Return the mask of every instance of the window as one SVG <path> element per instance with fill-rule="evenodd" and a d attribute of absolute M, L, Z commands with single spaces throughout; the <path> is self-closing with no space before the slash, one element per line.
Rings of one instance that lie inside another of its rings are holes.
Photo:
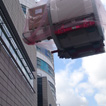
<path fill-rule="evenodd" d="M 24 14 L 26 14 L 26 6 L 22 4 L 21 5 L 21 6 L 23 10 Z"/>
<path fill-rule="evenodd" d="M 51 89 L 55 96 L 55 87 L 49 80 L 49 84 L 51 88 Z"/>
<path fill-rule="evenodd" d="M 25 59 L 22 52 L 15 41 L 12 36 L 13 32 L 12 34 L 8 29 L 1 16 L 0 17 L 0 40 L 1 38 L 0 43 L 6 51 L 7 53 L 11 58 L 11 59 L 16 66 L 18 70 L 24 78 L 26 81 L 29 86 L 30 84 L 30 88 L 34 91 L 33 86 L 33 79 L 35 78 L 33 73 L 32 72 L 32 71 L 27 63 L 28 63 Z M 3 15 L 1 10 L 0 13 Z"/>
<path fill-rule="evenodd" d="M 41 66 L 41 62 L 39 58 L 37 58 L 37 67 L 40 68 Z"/>
<path fill-rule="evenodd" d="M 38 98 L 38 106 L 43 106 L 43 97 L 42 84 L 42 78 L 38 78 L 37 81 L 37 86 L 38 94 L 37 92 Z"/>
<path fill-rule="evenodd" d="M 50 74 L 54 74 L 54 72 L 52 68 L 50 68 L 52 67 L 48 65 L 48 71 Z"/>
<path fill-rule="evenodd" d="M 49 58 L 51 59 L 51 53 L 47 50 L 45 50 L 45 55 Z"/>
<path fill-rule="evenodd" d="M 39 68 L 44 71 L 48 73 L 50 75 L 54 77 L 54 71 L 51 66 L 41 59 L 39 58 L 37 58 L 37 68 Z"/>
<path fill-rule="evenodd" d="M 41 48 L 37 46 L 36 47 L 38 51 L 41 51 Z"/>
<path fill-rule="evenodd" d="M 53 60 L 52 53 L 51 55 L 50 51 L 45 49 L 38 46 L 36 46 L 37 50 L 44 55 L 52 62 Z"/>

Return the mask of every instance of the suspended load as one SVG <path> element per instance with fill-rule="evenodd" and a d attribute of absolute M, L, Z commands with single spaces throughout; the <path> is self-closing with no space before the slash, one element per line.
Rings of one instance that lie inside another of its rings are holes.
<path fill-rule="evenodd" d="M 53 51 L 53 53 L 58 52 L 59 57 L 62 58 L 77 58 L 95 54 L 104 53 L 105 52 L 104 47 L 104 32 L 106 21 L 106 12 L 100 0 L 52 0 L 51 4 L 51 8 L 57 8 L 55 9 L 51 9 L 51 15 L 54 28 L 55 34 L 57 40 L 55 40 L 58 49 L 57 51 Z"/>
<path fill-rule="evenodd" d="M 26 23 L 23 35 L 23 39 L 26 44 L 31 45 L 35 44 L 36 43 L 46 39 L 51 39 L 51 33 L 49 24 L 48 19 L 47 4 L 43 5 L 42 5 L 32 8 L 31 7 L 28 11 L 28 15 L 27 13 L 28 16 L 26 20 Z"/>
<path fill-rule="evenodd" d="M 36 8 L 29 9 L 28 26 L 28 31 L 25 30 L 23 36 L 24 41 L 28 44 L 34 44 L 40 41 L 53 38 L 54 41 L 57 47 L 57 50 L 51 52 L 53 53 L 57 52 L 59 57 L 62 58 L 77 58 L 92 55 L 96 54 L 103 53 L 105 52 L 104 47 L 104 33 L 106 17 L 106 12 L 100 0 L 51 0 L 46 4 L 41 5 L 40 1 L 35 7 Z"/>

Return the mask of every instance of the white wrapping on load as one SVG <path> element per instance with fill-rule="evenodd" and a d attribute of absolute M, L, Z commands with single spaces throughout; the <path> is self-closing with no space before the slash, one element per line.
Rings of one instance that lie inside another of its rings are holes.
<path fill-rule="evenodd" d="M 74 18 L 85 15 L 92 13 L 93 13 L 92 0 L 51 0 L 50 4 L 51 8 L 51 12 L 52 18 L 53 23 L 57 23 L 65 20 Z"/>
<path fill-rule="evenodd" d="M 60 23 L 62 21 L 70 19 L 74 19 L 75 18 L 84 16 L 92 13 L 97 14 L 98 14 L 100 19 L 102 22 L 102 24 L 106 24 L 105 18 L 106 16 L 106 12 L 102 3 L 101 4 L 101 0 L 50 0 L 50 6 L 51 12 L 52 22 L 55 23 Z M 96 10 L 97 8 L 97 12 Z"/>

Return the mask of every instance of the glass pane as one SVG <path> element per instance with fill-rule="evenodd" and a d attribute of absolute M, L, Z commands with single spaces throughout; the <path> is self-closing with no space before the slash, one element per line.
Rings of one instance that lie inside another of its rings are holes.
<path fill-rule="evenodd" d="M 21 59 L 22 57 L 21 52 L 18 50 L 17 49 L 17 54 L 18 54 Z"/>
<path fill-rule="evenodd" d="M 1 29 L 0 30 L 0 35 L 8 48 L 10 51 L 12 55 L 16 61 L 16 62 L 14 61 L 12 57 L 11 56 L 11 60 L 12 60 L 14 64 L 17 68 L 21 75 L 23 75 L 22 72 L 24 73 L 25 77 L 23 77 L 27 83 L 28 85 L 28 83 L 25 78 L 27 78 L 27 79 L 32 86 L 33 88 L 33 80 L 31 80 L 29 76 L 30 74 L 31 78 L 33 78 L 33 76 L 28 66 L 21 53 L 17 45 L 11 35 L 11 34 L 6 26 L 4 22 L 3 23 L 3 28 L 6 34 L 5 36 Z M 27 73 L 25 69 L 22 65 L 21 61 L 20 60 L 21 57 L 23 63 L 27 70 L 29 74 L 29 75 Z M 4 45 L 2 45 L 5 50 L 8 54 L 10 57 L 10 53 L 9 53 Z M 0 17 L 0 23 L 2 20 L 1 15 Z M 12 45 L 10 44 L 9 39 L 11 41 Z M 16 54 L 17 51 L 18 57 Z M 2 43 L 1 40 L 0 43 Z M 12 48 L 13 45 L 14 48 Z M 16 51 L 13 50 L 16 49 Z M 17 64 L 15 63 L 17 62 Z M 18 66 L 19 64 L 19 68 Z M 21 71 L 20 69 L 21 67 Z"/>
<path fill-rule="evenodd" d="M 14 38 L 9 39 L 11 40 L 11 42 L 15 49 L 17 49 L 17 46 L 13 39 Z"/>

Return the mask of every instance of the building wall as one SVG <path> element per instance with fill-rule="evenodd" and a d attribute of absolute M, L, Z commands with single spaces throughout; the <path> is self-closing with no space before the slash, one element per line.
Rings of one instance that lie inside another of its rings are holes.
<path fill-rule="evenodd" d="M 38 75 L 44 77 L 42 76 L 46 76 L 49 81 L 54 85 L 55 85 L 55 81 L 49 74 L 42 70 L 38 68 L 37 71 L 37 73 Z"/>
<path fill-rule="evenodd" d="M 43 106 L 48 106 L 48 87 L 47 78 L 46 77 L 42 77 L 42 86 L 43 98 Z"/>
<path fill-rule="evenodd" d="M 43 60 L 47 63 L 54 69 L 53 59 L 48 58 L 47 56 L 42 53 L 38 51 L 37 53 L 37 57 L 38 57 Z"/>
<path fill-rule="evenodd" d="M 46 70 L 40 69 L 38 67 L 37 72 L 40 76 L 41 73 L 41 76 L 47 76 L 47 79 L 51 81 L 52 79 L 52 82 L 55 86 L 55 79 L 54 66 L 54 62 L 53 57 L 49 50 L 47 50 L 43 48 L 37 46 L 37 58 L 39 58 L 48 64 L 53 70 L 54 75 L 53 76 L 46 72 L 44 71 Z M 48 56 L 46 52 L 48 52 L 49 55 Z"/>
<path fill-rule="evenodd" d="M 50 106 L 51 103 L 51 106 L 56 106 L 56 102 L 52 94 L 51 89 L 46 77 L 43 77 L 42 80 L 42 86 L 43 94 L 43 98 L 44 102 L 43 100 L 43 106 Z"/>
<path fill-rule="evenodd" d="M 23 77 L 17 69 L 10 57 L 1 45 L 0 46 L 0 105 L 3 106 L 37 106 L 36 101 L 36 93 L 33 93 L 28 85 L 23 78 Z"/>
<path fill-rule="evenodd" d="M 22 42 L 28 54 L 28 56 L 29 56 L 32 63 L 35 69 L 36 69 L 36 64 L 35 66 L 36 62 L 36 53 L 35 46 L 30 46 L 24 43 L 22 39 L 22 34 L 24 30 L 25 23 L 25 19 L 24 14 L 22 10 L 21 6 L 19 2 L 19 0 L 2 0 L 4 3 L 5 7 L 6 7 L 9 14 L 15 27 Z"/>
<path fill-rule="evenodd" d="M 54 98 L 54 96 L 57 96 L 55 95 L 53 96 L 53 93 L 51 92 L 51 88 L 49 84 L 48 85 L 48 106 L 52 106 L 56 106 L 56 98 Z M 50 104 L 51 104 L 52 105 L 50 105 Z"/>
<path fill-rule="evenodd" d="M 55 77 L 54 66 L 54 62 L 52 54 L 51 55 L 50 51 L 47 50 L 38 46 L 37 47 L 37 58 L 39 58 L 45 62 L 49 65 L 51 66 L 53 73 L 53 75 L 48 72 L 48 68 L 46 71 L 43 65 L 46 65 L 44 64 L 40 64 L 41 65 L 39 68 L 39 62 L 38 60 L 37 63 L 38 61 L 37 66 L 37 74 L 42 77 L 46 77 L 48 81 L 49 82 L 53 84 L 53 86 L 50 86 L 50 89 L 53 97 L 53 101 L 54 99 L 56 103 L 56 95 L 55 82 Z M 49 55 L 48 56 L 46 52 L 48 52 Z"/>
<path fill-rule="evenodd" d="M 47 77 L 40 77 L 38 78 L 38 83 L 40 88 L 42 88 L 40 89 L 41 92 L 42 92 L 42 94 L 39 94 L 39 100 L 42 100 L 42 102 L 43 104 L 40 104 L 38 106 L 56 106 L 56 102 L 52 94 L 51 89 L 47 79 Z M 39 90 L 39 88 L 38 89 Z M 43 89 L 41 90 L 41 89 Z"/>
<path fill-rule="evenodd" d="M 13 24 L 18 34 L 13 36 L 19 36 L 23 45 L 24 45 L 26 51 L 34 67 L 33 73 L 35 76 L 35 78 L 33 82 L 34 84 L 34 89 L 36 93 L 32 92 L 32 91 L 27 83 L 20 72 L 17 69 L 15 65 L 7 53 L 2 47 L 0 44 L 0 104 L 2 104 L 2 106 L 37 106 L 37 84 L 36 63 L 36 50 L 34 46 L 29 46 L 24 43 L 22 39 L 22 35 L 25 23 L 25 18 L 19 2 L 19 0 L 2 0 L 12 21 Z"/>

